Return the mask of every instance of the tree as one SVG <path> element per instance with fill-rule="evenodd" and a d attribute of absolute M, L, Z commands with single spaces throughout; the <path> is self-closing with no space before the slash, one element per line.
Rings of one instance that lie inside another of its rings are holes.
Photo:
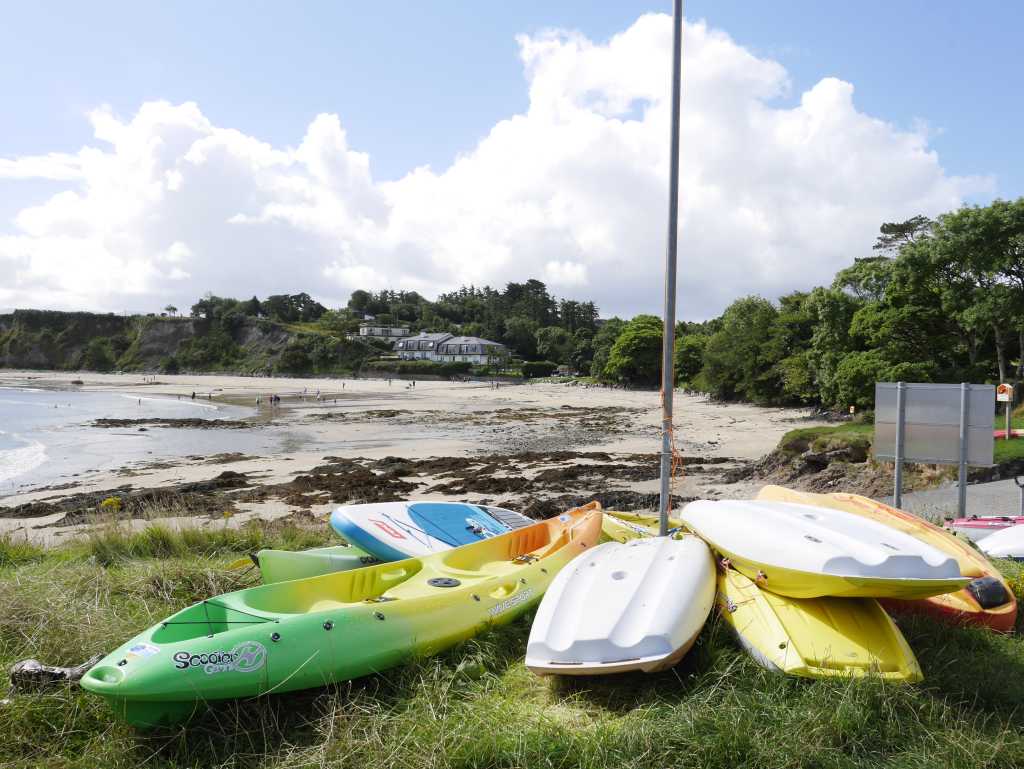
<path fill-rule="evenodd" d="M 662 320 L 656 317 L 649 315 L 638 315 L 629 322 L 615 341 L 608 355 L 603 374 L 607 378 L 628 384 L 649 385 L 657 384 L 661 375 Z"/>
<path fill-rule="evenodd" d="M 553 326 L 538 329 L 535 335 L 537 354 L 543 359 L 556 362 L 560 364 L 567 363 L 574 346 L 573 336 L 563 328 Z"/>
<path fill-rule="evenodd" d="M 616 340 L 626 326 L 626 322 L 618 317 L 613 317 L 600 325 L 592 341 L 591 375 L 598 378 L 603 378 L 609 354 Z"/>
<path fill-rule="evenodd" d="M 167 304 L 163 310 L 172 316 L 176 316 L 178 312 L 178 308 L 171 304 Z"/>
<path fill-rule="evenodd" d="M 527 317 L 515 316 L 508 318 L 505 322 L 505 328 L 502 340 L 515 352 L 527 360 L 537 358 L 537 349 L 536 334 L 539 328 L 539 323 Z"/>
<path fill-rule="evenodd" d="M 722 327 L 709 338 L 704 351 L 700 382 L 711 392 L 723 399 L 745 399 L 760 403 L 770 403 L 780 399 L 781 383 L 770 353 L 769 343 L 772 327 L 779 313 L 770 302 L 762 297 L 748 296 L 732 303 L 724 312 Z"/>
<path fill-rule="evenodd" d="M 81 367 L 90 370 L 103 372 L 112 370 L 115 362 L 113 352 L 109 339 L 102 337 L 93 337 L 88 343 L 81 359 Z"/>
<path fill-rule="evenodd" d="M 902 222 L 893 222 L 883 223 L 880 227 L 880 233 L 873 248 L 891 255 L 900 252 L 904 246 L 917 242 L 922 239 L 927 238 L 935 222 L 922 215 L 918 215 Z"/>
<path fill-rule="evenodd" d="M 676 337 L 674 354 L 675 368 L 675 375 L 677 383 L 689 385 L 693 383 L 703 367 L 703 355 L 709 337 L 702 334 L 683 334 Z"/>

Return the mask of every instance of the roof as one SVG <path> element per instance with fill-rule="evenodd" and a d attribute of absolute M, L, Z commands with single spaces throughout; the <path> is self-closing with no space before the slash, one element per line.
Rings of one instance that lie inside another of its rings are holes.
<path fill-rule="evenodd" d="M 450 338 L 451 334 L 443 332 L 433 333 L 427 333 L 421 332 L 413 336 L 407 337 L 403 340 L 404 342 L 421 341 L 430 341 L 439 342 Z"/>
<path fill-rule="evenodd" d="M 444 345 L 467 344 L 473 345 L 496 346 L 504 347 L 505 345 L 501 343 L 477 337 L 467 336 L 460 336 L 456 337 L 453 337 L 444 341 Z"/>

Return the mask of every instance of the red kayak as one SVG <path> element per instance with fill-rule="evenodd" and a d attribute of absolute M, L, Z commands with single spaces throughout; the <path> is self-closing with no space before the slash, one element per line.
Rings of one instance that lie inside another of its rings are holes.
<path fill-rule="evenodd" d="M 973 515 L 965 518 L 947 519 L 942 526 L 948 530 L 976 542 L 994 532 L 1020 524 L 1024 524 L 1024 516 L 1002 516 L 998 515 L 984 516 Z"/>

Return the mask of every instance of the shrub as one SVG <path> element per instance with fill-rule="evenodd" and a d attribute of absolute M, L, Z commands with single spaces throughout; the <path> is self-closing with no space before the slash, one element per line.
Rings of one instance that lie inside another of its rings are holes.
<path fill-rule="evenodd" d="M 522 363 L 522 373 L 525 378 L 546 377 L 552 375 L 557 368 L 557 364 L 550 361 L 530 361 Z"/>

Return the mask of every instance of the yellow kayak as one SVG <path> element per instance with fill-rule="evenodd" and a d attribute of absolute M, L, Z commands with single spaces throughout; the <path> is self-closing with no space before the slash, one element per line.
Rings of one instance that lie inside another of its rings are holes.
<path fill-rule="evenodd" d="M 916 682 L 923 677 L 916 659 L 901 633 L 876 600 L 869 598 L 822 598 L 800 599 L 770 593 L 734 569 L 726 568 L 719 562 L 716 602 L 723 620 L 733 629 L 741 646 L 762 666 L 773 671 L 810 678 L 849 677 L 877 675 L 889 681 Z M 605 514 L 601 525 L 605 538 L 621 542 L 658 533 L 657 517 L 614 512 Z M 681 521 L 670 519 L 670 528 L 681 528 Z"/>
<path fill-rule="evenodd" d="M 945 530 L 915 515 L 856 494 L 839 493 L 821 494 L 797 491 L 769 484 L 759 492 L 757 499 L 802 503 L 843 510 L 880 522 L 917 537 L 956 559 L 962 575 L 972 580 L 965 587 L 957 591 L 917 601 L 886 600 L 883 605 L 894 610 L 926 613 L 944 620 L 959 621 L 986 626 L 1001 632 L 1010 632 L 1016 623 L 1017 603 L 1013 593 L 1002 574 L 974 547 Z"/>
<path fill-rule="evenodd" d="M 760 665 L 770 670 L 803 677 L 818 678 L 877 675 L 887 680 L 906 682 L 919 682 L 923 675 L 915 656 L 900 631 L 875 599 L 822 597 L 810 599 L 798 599 L 777 595 L 761 589 L 744 575 L 732 569 L 719 571 L 717 600 L 721 616 L 733 629 L 740 643 Z"/>

